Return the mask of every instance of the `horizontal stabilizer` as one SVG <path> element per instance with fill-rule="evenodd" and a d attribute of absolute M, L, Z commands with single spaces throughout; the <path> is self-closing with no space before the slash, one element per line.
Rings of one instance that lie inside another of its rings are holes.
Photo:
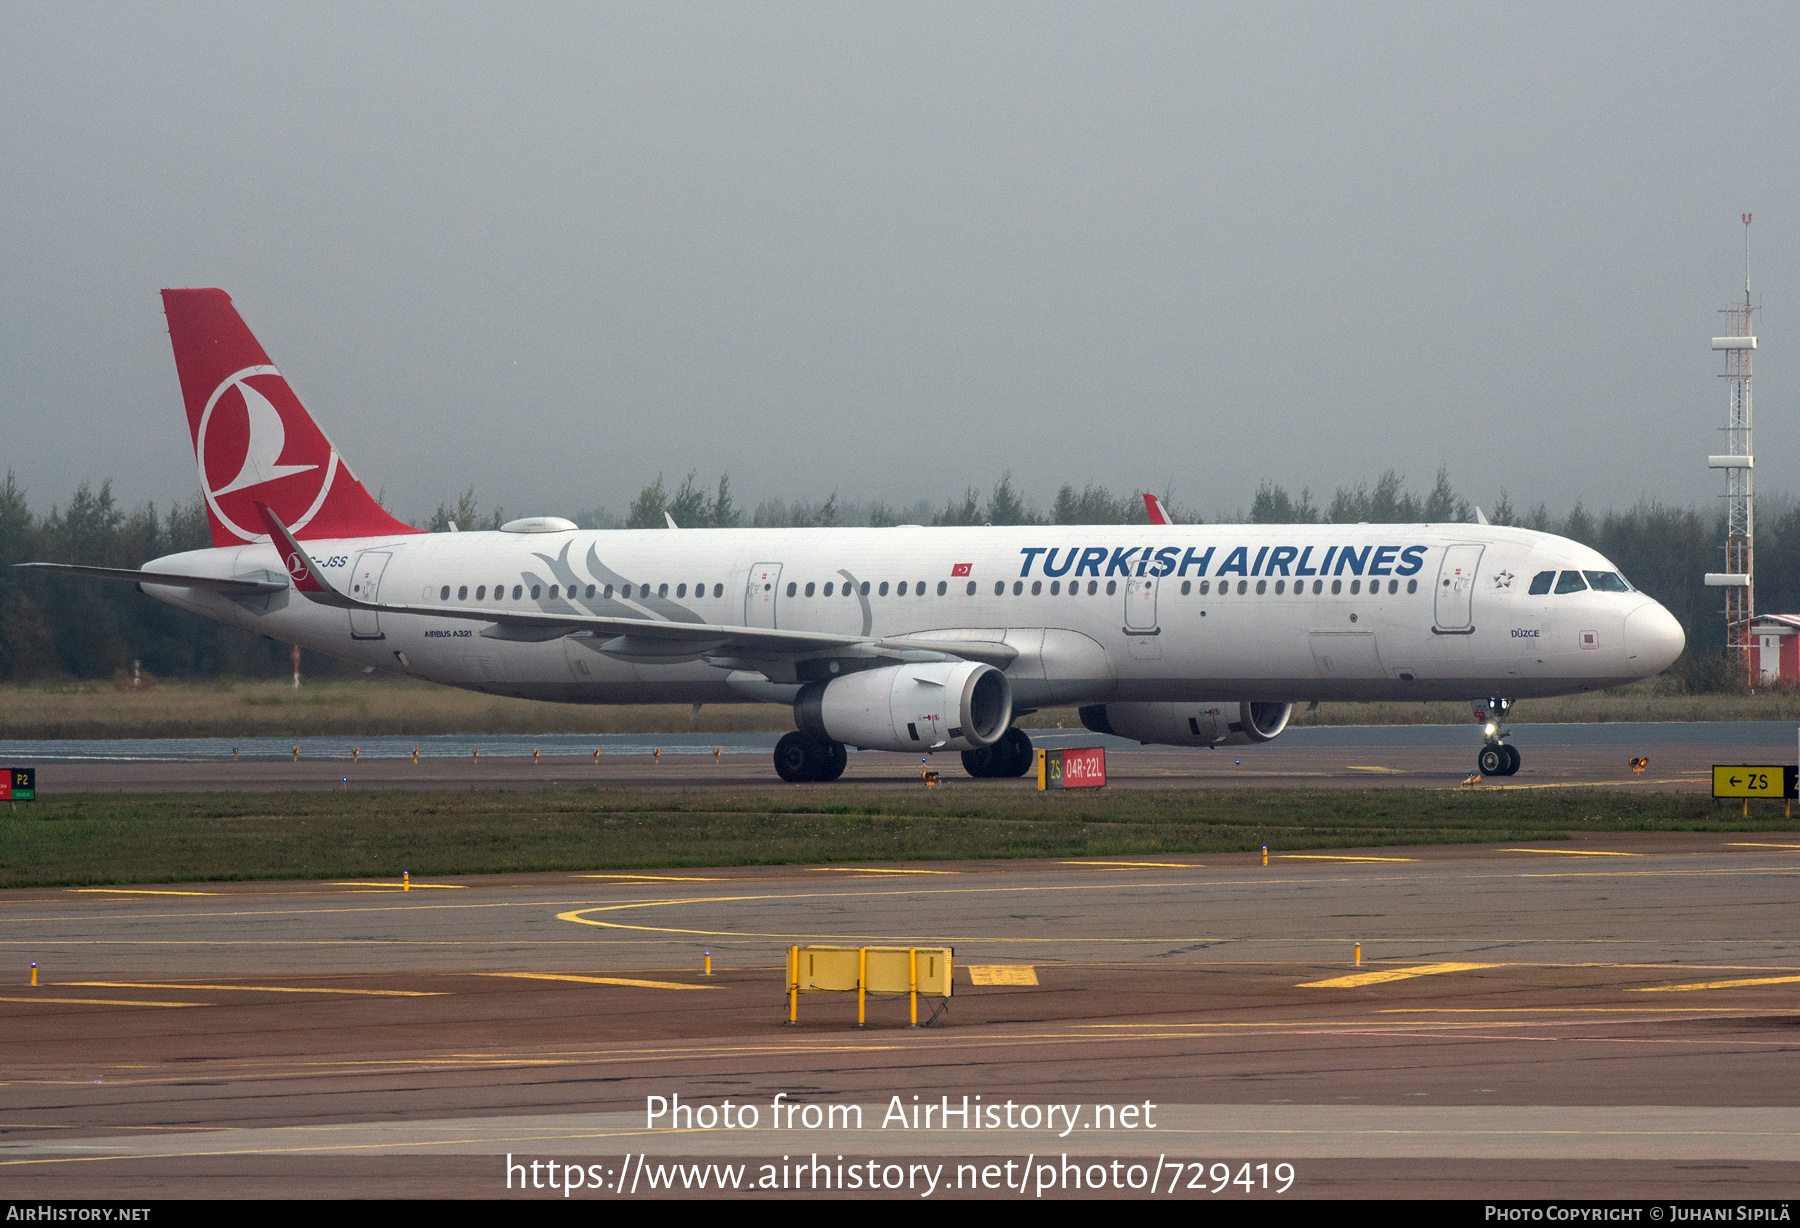
<path fill-rule="evenodd" d="M 233 596 L 261 595 L 285 590 L 288 586 L 285 582 L 253 579 L 226 578 L 92 566 L 31 562 L 14 565 L 48 573 L 159 586 L 207 589 Z"/>

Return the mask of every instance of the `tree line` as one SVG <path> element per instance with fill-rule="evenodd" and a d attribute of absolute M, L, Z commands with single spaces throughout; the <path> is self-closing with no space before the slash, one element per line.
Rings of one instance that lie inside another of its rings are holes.
<path fill-rule="evenodd" d="M 9 472 L 0 488 L 0 682 L 104 678 L 129 669 L 134 660 L 160 676 L 283 676 L 289 667 L 287 645 L 215 623 L 138 594 L 128 586 L 17 571 L 13 563 L 42 560 L 130 568 L 162 555 L 211 546 L 204 506 L 198 497 L 161 509 L 150 503 L 129 510 L 116 501 L 109 484 L 80 486 L 67 501 L 38 516 L 28 506 L 27 493 Z M 763 500 L 745 512 L 723 473 L 715 483 L 701 483 L 692 471 L 676 484 L 659 477 L 643 488 L 622 517 L 592 508 L 570 517 L 584 528 L 663 528 L 671 518 L 680 527 L 800 527 L 920 525 L 1141 524 L 1147 520 L 1140 492 L 1115 494 L 1104 485 L 1063 483 L 1047 510 L 1026 499 L 1006 472 L 984 492 L 972 487 L 938 505 L 922 499 L 905 506 L 828 497 Z M 1519 511 L 1503 493 L 1482 513 L 1488 521 L 1558 534 L 1591 545 L 1616 563 L 1633 584 L 1671 609 L 1688 635 L 1688 650 L 1672 672 L 1690 690 L 1735 686 L 1736 674 L 1723 653 L 1723 602 L 1719 590 L 1703 587 L 1703 573 L 1722 568 L 1724 518 L 1652 500 L 1595 514 L 1578 501 L 1565 513 L 1552 513 L 1544 503 Z M 1236 523 L 1446 523 L 1472 520 L 1475 509 L 1440 470 L 1431 489 L 1414 493 L 1395 472 L 1338 489 L 1321 505 L 1306 488 L 1296 496 L 1272 480 L 1261 483 L 1247 512 L 1218 517 Z M 1757 609 L 1766 612 L 1800 611 L 1800 505 L 1779 495 L 1759 499 Z M 425 528 L 496 529 L 506 520 L 503 509 L 482 510 L 472 487 L 440 505 Z M 1201 523 L 1201 516 L 1164 492 L 1163 501 L 1179 523 Z M 349 669 L 308 659 L 309 673 Z"/>

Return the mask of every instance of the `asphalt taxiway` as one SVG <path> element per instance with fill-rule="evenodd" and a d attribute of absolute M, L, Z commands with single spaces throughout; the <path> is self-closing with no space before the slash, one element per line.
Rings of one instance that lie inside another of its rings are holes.
<path fill-rule="evenodd" d="M 1294 1165 L 1296 1195 L 1776 1198 L 1800 1178 L 1800 1108 L 1789 1069 L 1800 1042 L 1800 949 L 1793 938 L 1800 835 L 1681 833 L 1520 844 L 1277 856 L 1267 868 L 1246 855 L 481 877 L 400 886 L 383 880 L 16 891 L 0 896 L 0 957 L 15 970 L 0 999 L 8 1058 L 0 1098 L 0 1172 L 12 1197 L 508 1195 L 506 1158 L 577 1163 L 596 1184 L 573 1197 L 667 1196 L 642 1184 L 678 1160 L 785 1173 L 783 1157 L 909 1166 L 1040 1168 L 1046 1157 L 1130 1165 Z M 789 944 L 954 946 L 958 972 L 945 1026 L 910 1030 L 905 1000 L 875 999 L 859 1032 L 853 995 L 804 995 L 789 1027 L 782 960 Z M 645 1120 L 650 1096 L 760 1108 L 755 1128 L 667 1129 Z M 892 1107 L 963 1102 L 1016 1109 L 1010 1128 L 896 1127 Z M 770 1127 L 776 1102 L 863 1111 L 863 1126 Z M 1273 1196 L 1193 1181 L 1184 1168 L 1183 1196 Z"/>
<path fill-rule="evenodd" d="M 413 761 L 389 758 L 208 761 L 149 760 L 50 762 L 37 767 L 40 793 L 381 789 L 782 788 L 768 757 L 760 754 L 639 754 L 439 757 Z M 1439 788 L 1460 786 L 1474 771 L 1480 736 L 1473 731 L 1453 745 L 1410 745 L 1398 739 L 1386 744 L 1307 746 L 1281 743 L 1223 750 L 1147 748 L 1113 749 L 1107 755 L 1108 785 L 1129 788 Z M 1514 776 L 1484 778 L 1483 788 L 1605 787 L 1631 790 L 1710 791 L 1713 763 L 1791 763 L 1793 742 L 1699 745 L 1650 731 L 1627 743 L 1525 746 L 1523 768 Z M 916 786 L 925 767 L 942 772 L 949 787 L 1035 789 L 1035 773 L 1010 781 L 976 780 L 965 775 L 957 755 L 917 756 L 867 751 L 851 754 L 839 786 Z M 1643 771 L 1634 770 L 1633 759 L 1648 761 Z"/>

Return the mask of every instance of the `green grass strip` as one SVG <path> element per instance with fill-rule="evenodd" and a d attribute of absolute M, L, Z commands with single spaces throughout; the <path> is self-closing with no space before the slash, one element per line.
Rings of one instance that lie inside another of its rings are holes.
<path fill-rule="evenodd" d="M 1750 819 L 1701 795 L 1588 791 L 1322 790 L 1133 790 L 1051 795 L 990 789 L 951 791 L 787 788 L 732 791 L 601 790 L 222 794 L 63 794 L 0 812 L 0 887 L 380 876 L 669 868 L 831 862 L 1104 856 L 1253 850 L 1267 843 L 1275 851 L 1560 839 L 1572 832 L 1787 831 L 1794 826 L 1778 806 L 1753 807 Z"/>

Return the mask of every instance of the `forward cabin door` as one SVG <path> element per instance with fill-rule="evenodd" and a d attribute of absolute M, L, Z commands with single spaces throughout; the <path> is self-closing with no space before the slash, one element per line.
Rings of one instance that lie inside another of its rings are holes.
<path fill-rule="evenodd" d="M 1435 596 L 1434 613 L 1434 629 L 1440 633 L 1461 634 L 1472 632 L 1472 599 L 1479 560 L 1485 548 L 1482 544 L 1455 544 L 1448 547 L 1441 564 Z"/>
<path fill-rule="evenodd" d="M 745 597 L 744 625 L 754 628 L 776 629 L 777 625 L 777 605 L 782 564 L 774 562 L 756 563 L 750 570 Z"/>
<path fill-rule="evenodd" d="M 357 558 L 351 574 L 351 596 L 358 601 L 377 602 L 383 574 L 391 556 L 387 551 L 364 551 Z M 379 624 L 378 612 L 352 609 L 348 614 L 352 638 L 368 640 L 385 638 Z"/>

